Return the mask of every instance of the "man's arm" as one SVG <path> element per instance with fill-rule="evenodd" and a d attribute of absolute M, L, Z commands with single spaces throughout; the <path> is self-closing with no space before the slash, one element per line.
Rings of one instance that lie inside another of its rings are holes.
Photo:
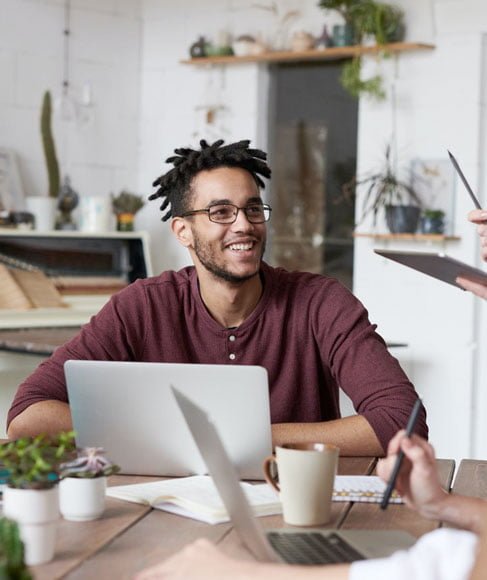
<path fill-rule="evenodd" d="M 336 420 L 316 423 L 280 423 L 272 425 L 272 437 L 274 446 L 286 443 L 321 442 L 333 444 L 339 447 L 341 455 L 358 456 L 384 456 L 384 451 L 373 429 L 365 417 L 358 415 Z"/>
<path fill-rule="evenodd" d="M 7 433 L 9 439 L 15 439 L 25 436 L 34 436 L 40 433 L 45 433 L 49 435 L 55 434 L 61 431 L 68 431 L 72 429 L 72 422 L 70 410 L 68 404 L 57 400 L 46 400 L 34 404 L 28 407 L 11 421 Z"/>

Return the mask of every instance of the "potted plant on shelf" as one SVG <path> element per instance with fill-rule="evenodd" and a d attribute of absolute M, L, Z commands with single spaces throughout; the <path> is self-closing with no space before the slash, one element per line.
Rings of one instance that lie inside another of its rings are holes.
<path fill-rule="evenodd" d="M 136 213 L 143 207 L 145 203 L 142 197 L 123 189 L 116 197 L 111 193 L 112 207 L 117 219 L 117 231 L 134 231 L 134 218 Z"/>
<path fill-rule="evenodd" d="M 57 484 L 59 480 L 58 471 L 60 463 L 66 460 L 75 449 L 73 432 L 64 432 L 52 437 L 42 434 L 35 437 L 25 437 L 0 445 L 0 460 L 8 471 L 7 486 L 3 492 L 3 514 L 18 523 L 21 537 L 25 545 L 25 559 L 28 566 L 50 561 L 54 554 L 57 521 L 59 517 L 59 500 Z"/>
<path fill-rule="evenodd" d="M 334 45 L 355 44 L 362 44 L 367 39 L 372 38 L 377 45 L 384 45 L 388 43 L 401 41 L 405 36 L 404 14 L 400 7 L 373 0 L 320 0 L 319 6 L 326 10 L 336 10 L 343 18 L 346 24 L 334 26 Z M 342 86 L 353 96 L 358 97 L 362 94 L 370 96 L 379 100 L 385 98 L 382 77 L 378 74 L 368 79 L 361 79 L 362 65 L 362 57 L 358 55 L 343 65 L 341 80 Z M 347 37 L 348 42 L 337 42 L 337 37 Z M 345 33 L 341 28 L 345 27 Z M 385 47 L 383 53 L 387 53 Z"/>
<path fill-rule="evenodd" d="M 420 229 L 423 234 L 444 234 L 445 228 L 445 213 L 443 210 L 435 209 L 424 209 L 421 215 L 420 222 Z"/>
<path fill-rule="evenodd" d="M 63 517 L 68 520 L 79 521 L 86 521 L 96 519 L 104 513 L 105 505 L 106 477 L 119 472 L 120 468 L 105 457 L 103 448 L 87 447 L 79 449 L 77 457 L 68 462 L 61 465 L 60 500 L 60 510 Z"/>
<path fill-rule="evenodd" d="M 371 213 L 373 214 L 373 224 L 375 228 L 379 211 L 384 208 L 387 225 L 391 233 L 413 233 L 417 230 L 422 204 L 420 199 L 412 187 L 407 183 L 399 178 L 393 166 L 391 155 L 391 148 L 389 144 L 386 149 L 384 168 L 361 179 L 354 178 L 342 186 L 343 195 L 347 198 L 354 194 L 357 186 L 365 186 L 365 192 L 360 223 Z"/>
<path fill-rule="evenodd" d="M 0 578 L 7 580 L 32 580 L 32 577 L 27 568 L 24 555 L 24 545 L 20 537 L 20 533 L 17 523 L 7 518 L 0 518 Z"/>
<path fill-rule="evenodd" d="M 60 187 L 60 173 L 54 138 L 52 130 L 52 100 L 50 91 L 45 91 L 42 99 L 40 121 L 40 131 L 48 178 L 48 188 L 47 195 L 30 195 L 26 197 L 26 205 L 27 209 L 34 217 L 35 230 L 46 231 L 53 230 L 55 226 L 56 209 Z"/>

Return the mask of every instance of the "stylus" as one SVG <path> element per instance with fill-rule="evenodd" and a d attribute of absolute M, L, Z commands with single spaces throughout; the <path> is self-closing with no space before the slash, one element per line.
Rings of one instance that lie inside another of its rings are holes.
<path fill-rule="evenodd" d="M 482 209 L 482 207 L 476 196 L 471 188 L 464 175 L 456 159 L 451 152 L 447 150 L 451 161 L 467 190 L 474 204 L 477 209 Z"/>
<path fill-rule="evenodd" d="M 386 509 L 390 500 L 404 457 L 404 453 L 401 449 L 397 456 L 392 473 L 382 498 L 380 509 Z M 422 404 L 421 399 L 418 398 L 414 405 L 406 427 L 406 437 L 410 437 L 414 430 Z"/>

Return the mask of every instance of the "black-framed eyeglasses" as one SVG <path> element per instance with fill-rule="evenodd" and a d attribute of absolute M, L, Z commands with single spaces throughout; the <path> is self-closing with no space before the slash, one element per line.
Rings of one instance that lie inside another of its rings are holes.
<path fill-rule="evenodd" d="M 181 217 L 186 217 L 202 213 L 206 213 L 210 221 L 221 224 L 231 224 L 235 222 L 240 210 L 244 211 L 247 219 L 250 223 L 257 224 L 269 221 L 272 209 L 268 204 L 253 204 L 243 207 L 239 207 L 233 204 L 226 203 L 224 204 L 216 204 L 208 208 L 189 211 L 181 215 Z"/>

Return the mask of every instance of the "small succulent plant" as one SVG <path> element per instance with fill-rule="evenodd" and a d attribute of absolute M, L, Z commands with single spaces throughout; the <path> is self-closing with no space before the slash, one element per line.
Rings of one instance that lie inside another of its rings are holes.
<path fill-rule="evenodd" d="M 62 479 L 67 477 L 80 478 L 93 478 L 107 476 L 114 474 L 120 471 L 120 467 L 105 457 L 103 448 L 95 447 L 86 447 L 78 450 L 78 454 L 76 458 L 68 462 L 64 463 L 60 466 L 60 476 Z"/>
<path fill-rule="evenodd" d="M 7 482 L 10 487 L 25 489 L 46 489 L 54 486 L 59 480 L 58 472 L 60 464 L 72 455 L 75 450 L 74 438 L 76 434 L 72 432 L 62 432 L 52 437 L 45 434 L 41 434 L 34 437 L 24 437 L 0 445 L 0 460 L 5 468 L 9 473 Z"/>
<path fill-rule="evenodd" d="M 145 203 L 142 197 L 130 192 L 126 190 L 122 190 L 117 196 L 111 195 L 112 204 L 113 212 L 117 214 L 127 213 L 134 214 L 140 210 L 144 205 Z"/>

